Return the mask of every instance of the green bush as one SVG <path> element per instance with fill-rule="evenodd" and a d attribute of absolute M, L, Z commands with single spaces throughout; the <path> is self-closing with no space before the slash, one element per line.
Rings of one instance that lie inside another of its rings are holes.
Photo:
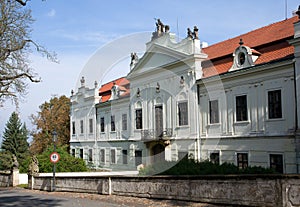
<path fill-rule="evenodd" d="M 270 174 L 275 172 L 271 169 L 255 166 L 244 169 L 240 169 L 232 163 L 215 164 L 209 161 L 198 162 L 193 159 L 189 159 L 187 156 L 178 162 L 171 162 L 165 161 L 156 163 L 152 165 L 147 166 L 139 171 L 139 175 L 217 175 L 240 174 Z"/>
<path fill-rule="evenodd" d="M 60 160 L 56 163 L 56 172 L 81 172 L 86 171 L 88 170 L 86 165 L 83 159 L 73 157 L 73 156 L 68 153 L 67 148 L 68 147 L 58 147 L 56 151 L 58 152 L 60 156 Z M 48 149 L 41 154 L 37 156 L 39 163 L 39 172 L 42 173 L 52 172 L 53 170 L 53 163 L 50 162 L 50 155 L 54 150 L 53 151 L 54 147 L 49 147 Z"/>

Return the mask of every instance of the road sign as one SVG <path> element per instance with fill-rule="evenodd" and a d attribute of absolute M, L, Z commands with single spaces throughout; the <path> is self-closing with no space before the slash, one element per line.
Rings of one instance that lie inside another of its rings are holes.
<path fill-rule="evenodd" d="M 50 154 L 50 161 L 53 163 L 57 163 L 59 161 L 60 157 L 60 155 L 56 152 L 54 152 Z"/>

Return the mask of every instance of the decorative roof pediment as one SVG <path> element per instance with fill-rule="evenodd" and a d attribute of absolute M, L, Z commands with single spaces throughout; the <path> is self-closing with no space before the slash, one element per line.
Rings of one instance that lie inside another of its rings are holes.
<path fill-rule="evenodd" d="M 138 60 L 138 61 L 132 69 L 128 75 L 127 78 L 129 78 L 138 74 L 149 72 L 156 69 L 162 68 L 173 63 L 177 63 L 178 61 L 186 59 L 189 55 L 171 48 L 164 46 L 158 44 L 152 43 L 150 47 L 147 50 L 142 58 Z"/>

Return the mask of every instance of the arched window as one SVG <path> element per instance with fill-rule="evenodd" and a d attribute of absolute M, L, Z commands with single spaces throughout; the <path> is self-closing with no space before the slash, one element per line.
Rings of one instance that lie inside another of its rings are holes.
<path fill-rule="evenodd" d="M 142 106 L 141 102 L 137 102 L 136 104 L 135 111 L 135 128 L 137 129 L 141 129 L 143 128 L 142 119 Z"/>

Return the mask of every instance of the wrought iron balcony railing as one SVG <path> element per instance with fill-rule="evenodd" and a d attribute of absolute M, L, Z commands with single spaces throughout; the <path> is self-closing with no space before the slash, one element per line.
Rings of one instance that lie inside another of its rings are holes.
<path fill-rule="evenodd" d="M 159 130 L 149 129 L 145 130 L 141 130 L 141 136 L 142 140 L 147 141 L 163 139 L 172 137 L 173 133 L 173 132 L 172 128 L 166 128 L 164 129 Z"/>

